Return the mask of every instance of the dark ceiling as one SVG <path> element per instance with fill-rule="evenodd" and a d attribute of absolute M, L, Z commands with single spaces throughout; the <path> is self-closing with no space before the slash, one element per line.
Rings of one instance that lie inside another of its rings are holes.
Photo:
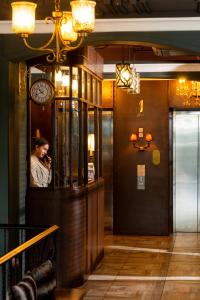
<path fill-rule="evenodd" d="M 128 18 L 135 17 L 133 18 L 148 17 L 185 17 L 200 16 L 200 0 L 96 0 L 96 18 Z M 52 11 L 54 7 L 54 0 L 32 0 L 38 4 L 37 11 L 36 15 L 37 19 L 43 19 L 47 16 L 50 16 Z M 9 0 L 0 0 L 1 5 L 0 16 L 0 20 L 7 20 L 11 19 L 11 10 L 10 3 L 15 1 Z M 69 1 L 61 0 L 61 6 L 63 10 L 69 10 Z"/>

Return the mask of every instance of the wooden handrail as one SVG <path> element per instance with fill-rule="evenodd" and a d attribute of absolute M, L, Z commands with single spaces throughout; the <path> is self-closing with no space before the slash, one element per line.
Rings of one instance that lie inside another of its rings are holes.
<path fill-rule="evenodd" d="M 14 257 L 30 248 L 45 238 L 58 230 L 60 228 L 56 225 L 53 225 L 53 226 L 49 228 L 41 233 L 37 235 L 31 239 L 27 241 L 13 250 L 9 252 L 1 257 L 0 258 L 0 265 L 1 265 L 8 261 Z"/>

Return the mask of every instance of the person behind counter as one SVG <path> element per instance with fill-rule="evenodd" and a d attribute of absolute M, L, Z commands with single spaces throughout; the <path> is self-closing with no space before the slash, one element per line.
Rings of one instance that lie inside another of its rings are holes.
<path fill-rule="evenodd" d="M 42 138 L 36 138 L 33 149 L 30 161 L 31 166 L 30 167 L 30 186 L 33 187 L 47 187 L 50 183 L 52 178 L 51 163 L 51 159 L 47 154 L 47 153 L 49 149 L 49 143 L 46 139 L 41 137 Z"/>

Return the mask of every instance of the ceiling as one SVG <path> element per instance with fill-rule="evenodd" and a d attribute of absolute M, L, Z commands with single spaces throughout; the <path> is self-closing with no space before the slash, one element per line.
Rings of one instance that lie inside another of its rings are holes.
<path fill-rule="evenodd" d="M 96 0 L 97 7 L 96 10 L 96 18 L 135 18 L 174 17 L 200 17 L 200 0 Z M 135 60 L 136 63 L 147 63 L 176 62 L 189 63 L 200 62 L 200 56 L 191 52 L 182 51 L 175 49 L 169 49 L 155 48 L 137 45 L 132 42 L 130 46 L 126 41 L 126 45 L 113 45 L 105 42 L 104 45 L 96 46 L 97 51 L 104 57 L 104 63 L 109 64 L 116 63 L 124 60 L 128 61 L 130 59 Z M 9 37 L 1 36 L 1 48 L 2 56 L 15 57 L 15 52 L 24 54 L 24 58 L 27 50 L 22 44 L 18 37 L 10 36 Z M 51 12 L 54 8 L 54 0 L 34 0 L 38 5 L 36 15 L 36 19 L 43 19 L 47 16 L 51 16 Z M 0 14 L 0 20 L 11 20 L 11 9 L 10 4 L 14 0 L 0 0 L 1 5 Z M 177 42 L 178 38 L 183 38 L 186 44 L 195 45 L 198 36 L 198 32 L 193 33 L 189 32 L 187 41 L 186 34 L 177 36 L 176 32 L 174 38 Z M 69 10 L 69 1 L 61 0 L 61 6 L 62 10 Z M 163 39 L 166 40 L 165 36 L 166 32 L 161 33 Z M 139 34 L 141 35 L 141 33 L 135 33 L 135 36 Z M 13 43 L 15 44 L 15 48 L 12 47 Z M 42 37 L 37 37 L 37 39 L 42 39 Z M 89 44 L 94 44 L 89 40 Z"/>
<path fill-rule="evenodd" d="M 96 0 L 96 17 L 99 18 L 140 18 L 151 17 L 149 18 L 160 17 L 191 17 L 200 16 L 200 0 Z M 50 16 L 52 11 L 54 7 L 54 0 L 31 0 L 38 4 L 36 15 L 36 19 L 42 19 L 47 16 Z M 0 20 L 11 20 L 11 10 L 10 3 L 15 1 L 13 0 L 0 0 L 1 5 L 0 16 Z M 61 6 L 63 10 L 69 10 L 69 1 L 61 0 Z"/>
<path fill-rule="evenodd" d="M 106 45 L 102 46 L 96 46 L 96 49 L 100 55 L 104 58 L 104 63 L 111 64 L 123 61 L 129 62 L 128 61 L 139 63 L 154 63 L 179 62 L 183 63 L 186 62 L 191 63 L 200 62 L 200 56 L 189 53 L 183 51 L 171 49 L 163 49 L 150 47 L 127 45 Z"/>
<path fill-rule="evenodd" d="M 102 18 L 107 17 L 115 18 L 124 17 L 124 18 L 129 17 L 169 17 L 192 16 L 198 16 L 200 12 L 200 0 L 97 0 L 97 16 Z"/>

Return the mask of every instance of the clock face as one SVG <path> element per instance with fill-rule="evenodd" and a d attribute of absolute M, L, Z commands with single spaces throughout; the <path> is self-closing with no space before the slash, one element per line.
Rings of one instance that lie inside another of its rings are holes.
<path fill-rule="evenodd" d="M 30 93 L 32 100 L 38 104 L 44 105 L 50 102 L 54 97 L 54 87 L 50 80 L 44 79 L 39 79 L 33 83 L 31 88 Z"/>

